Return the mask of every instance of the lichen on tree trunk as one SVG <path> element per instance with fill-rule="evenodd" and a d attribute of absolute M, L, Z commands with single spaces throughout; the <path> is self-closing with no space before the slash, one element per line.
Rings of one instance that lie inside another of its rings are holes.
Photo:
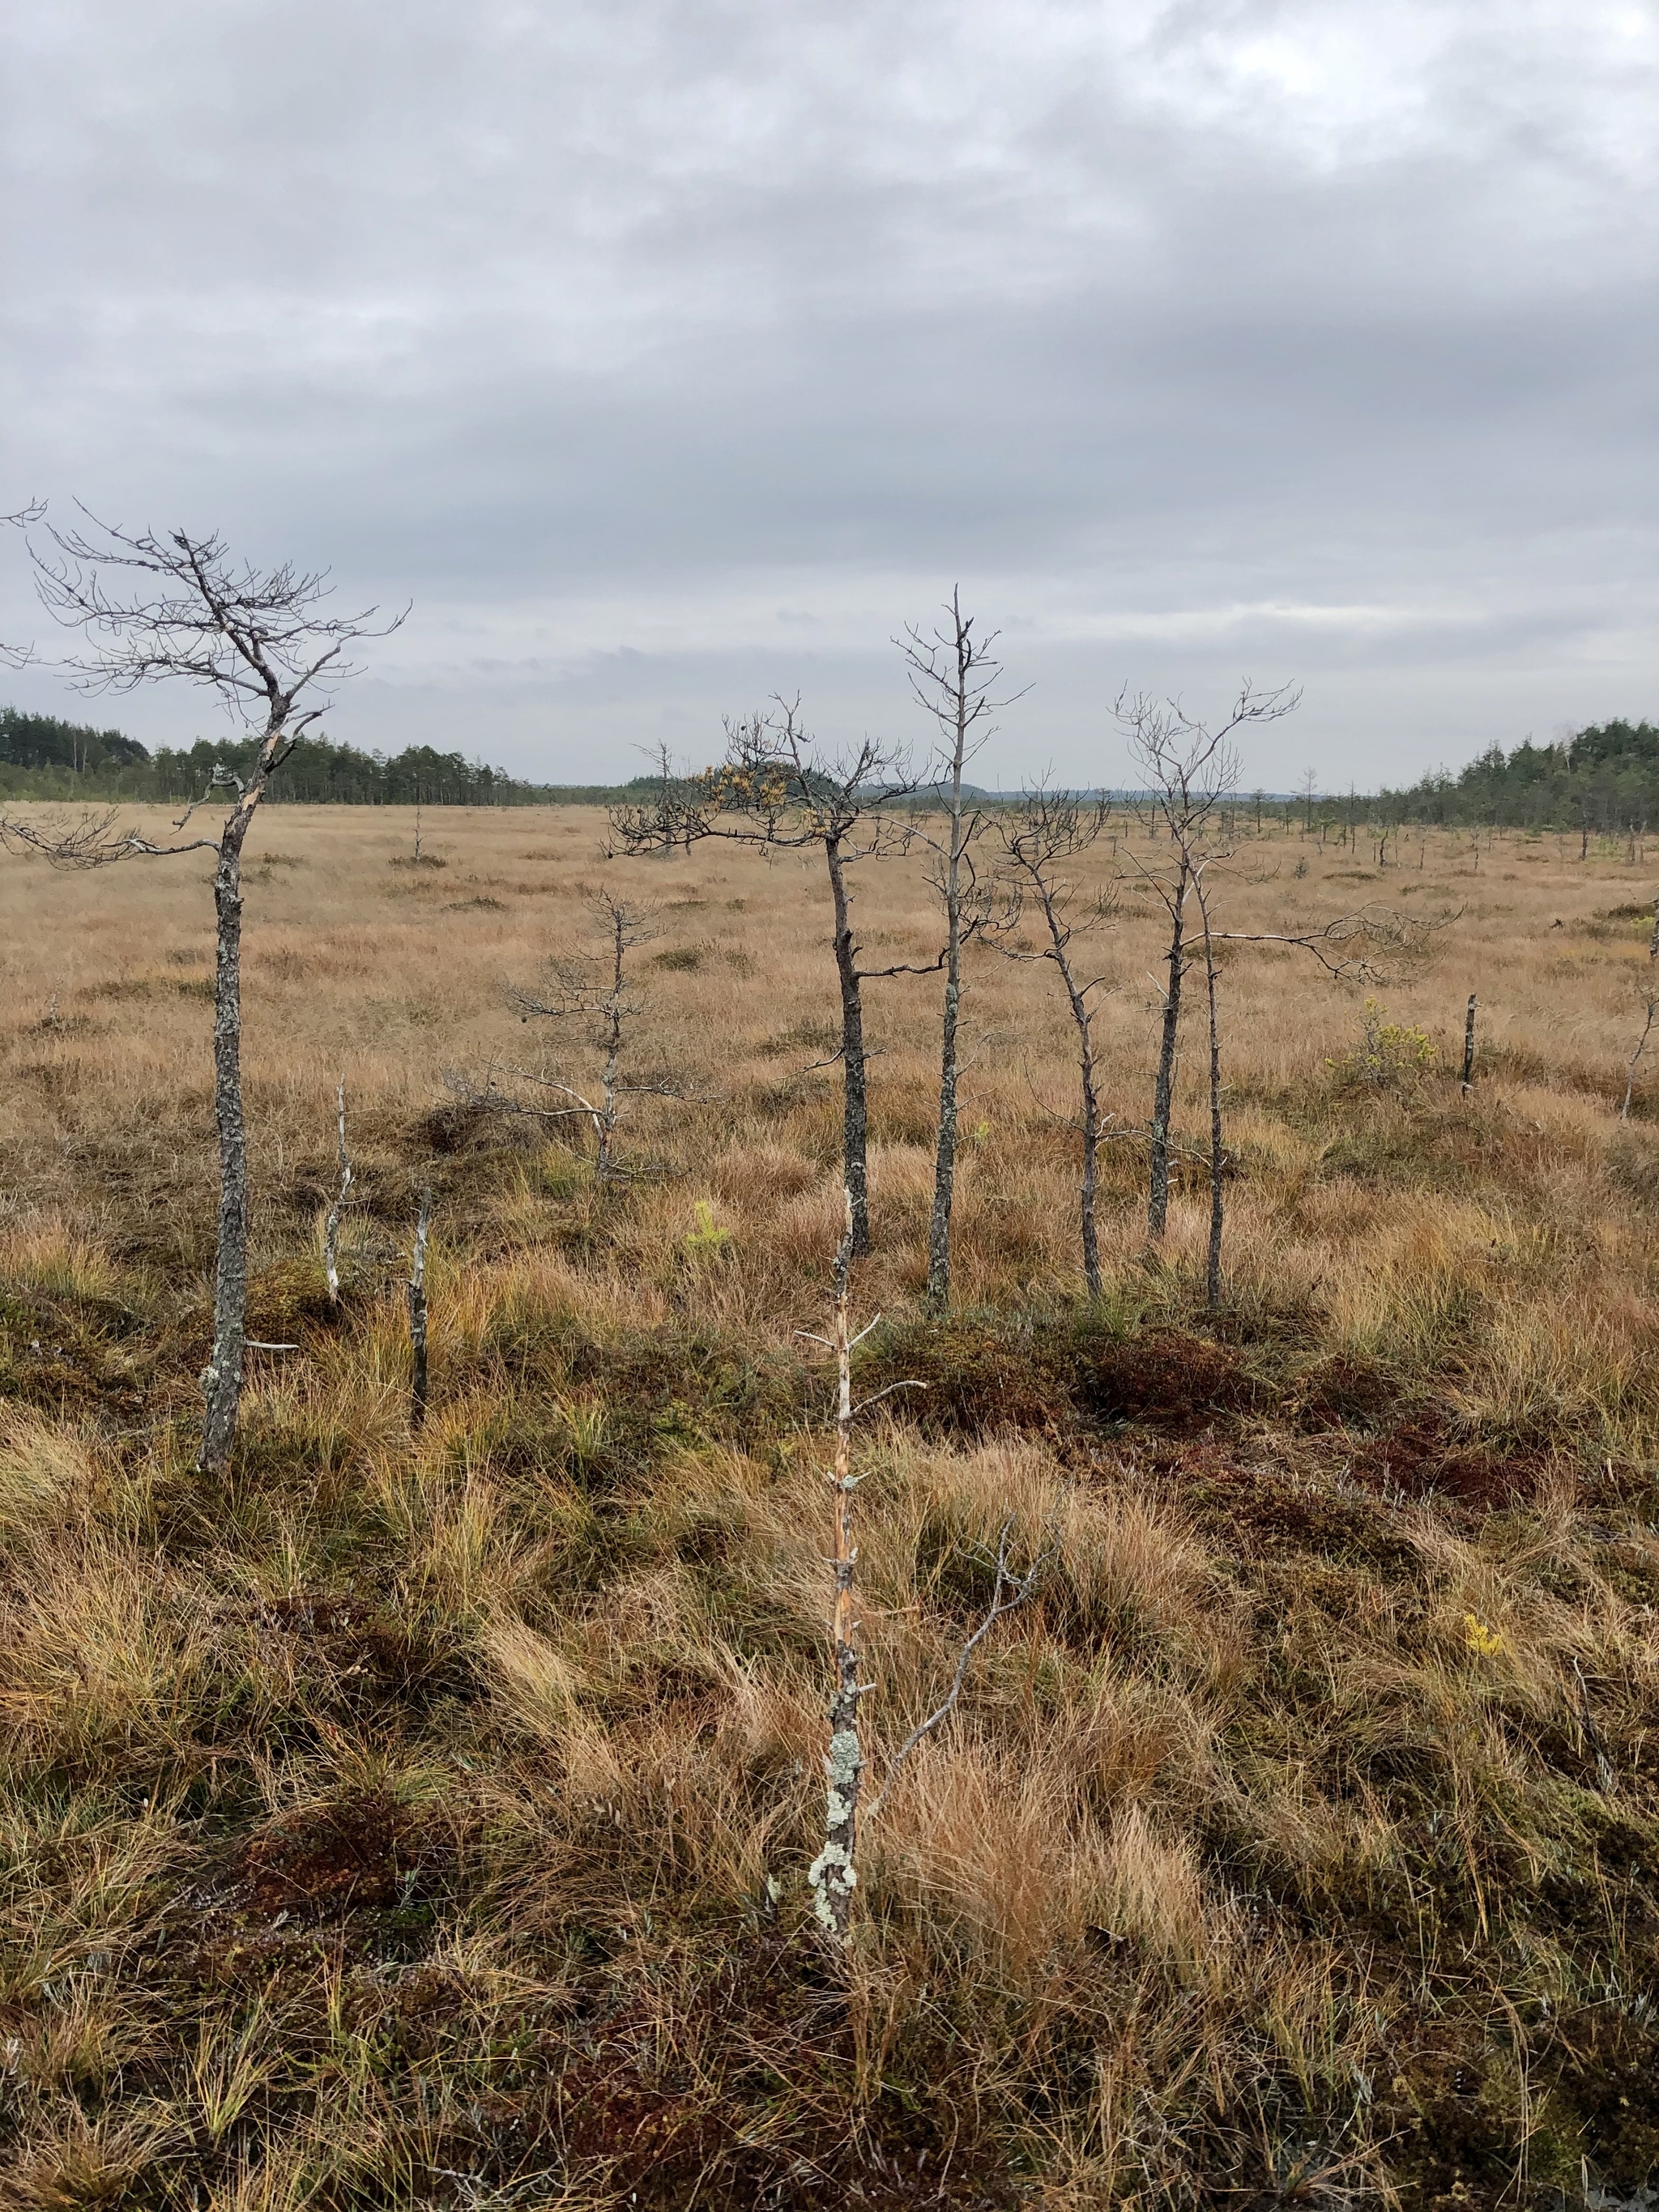
<path fill-rule="evenodd" d="M 215 1279 L 214 1334 L 210 1360 L 201 1379 L 206 1408 L 198 1468 L 203 1472 L 218 1473 L 227 1466 L 236 1430 L 246 1355 L 246 1325 L 249 1207 L 246 1139 L 240 1066 L 240 955 L 241 925 L 240 865 L 242 847 L 253 809 L 246 799 L 231 814 L 220 842 L 215 878 L 216 937 L 214 1045 L 215 1101 L 220 1163 L 220 1200 Z"/>
<path fill-rule="evenodd" d="M 835 1686 L 830 1704 L 824 1840 L 806 1875 L 816 1915 L 825 1930 L 840 1941 L 846 1938 L 857 1881 L 856 1860 L 858 1808 L 864 1766 L 859 1729 L 860 1683 L 853 1584 L 856 1558 L 852 1524 L 852 1495 L 857 1481 L 851 1470 L 852 1399 L 851 1388 L 850 1275 L 854 1236 L 852 1196 L 847 1194 L 845 1230 L 835 1261 L 836 1299 L 833 1344 L 837 1363 L 836 1442 L 831 1480 L 834 1494 L 834 1602 L 832 1642 Z"/>

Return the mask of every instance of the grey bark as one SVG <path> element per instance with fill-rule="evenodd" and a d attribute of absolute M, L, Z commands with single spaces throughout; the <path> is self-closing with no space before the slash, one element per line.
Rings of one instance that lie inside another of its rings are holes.
<path fill-rule="evenodd" d="M 1171 931 L 1152 1124 L 1147 1221 L 1149 1239 L 1160 1242 L 1166 1231 L 1170 1189 L 1170 1134 L 1176 1061 L 1178 1042 L 1182 981 L 1185 971 L 1185 905 L 1191 879 L 1184 851 L 1181 857 L 1170 902 Z"/>
<path fill-rule="evenodd" d="M 1224 1155 L 1221 1083 L 1221 1056 L 1218 998 L 1218 972 L 1209 920 L 1208 901 L 1201 877 L 1196 885 L 1202 920 L 1208 1019 L 1210 1132 L 1210 1215 L 1206 1265 L 1206 1307 L 1213 1314 L 1221 1303 L 1222 1259 L 1224 1224 Z"/>
<path fill-rule="evenodd" d="M 1462 1091 L 1466 1094 L 1472 1092 L 1474 1056 L 1477 999 L 1475 994 L 1471 994 L 1468 1001 L 1461 1085 Z"/>
<path fill-rule="evenodd" d="M 236 1430 L 245 1365 L 249 1201 L 246 1139 L 240 1064 L 240 957 L 241 927 L 240 866 L 242 848 L 258 793 L 234 810 L 220 843 L 215 880 L 216 934 L 214 1042 L 215 1100 L 221 1184 L 215 1279 L 214 1334 L 209 1363 L 202 1376 L 205 1416 L 198 1464 L 203 1472 L 220 1472 L 228 1462 Z"/>
<path fill-rule="evenodd" d="M 824 1842 L 807 1875 L 817 1917 L 828 1933 L 840 1942 L 847 1937 L 856 1883 L 857 1820 L 864 1765 L 860 1742 L 859 1705 L 866 1686 L 860 1685 L 853 1589 L 856 1555 L 852 1528 L 854 1477 L 851 1468 L 852 1406 L 851 1388 L 850 1270 L 853 1254 L 852 1200 L 848 1194 L 844 1231 L 835 1261 L 836 1299 L 833 1346 L 837 1366 L 836 1442 L 831 1480 L 835 1494 L 833 1573 L 832 1657 L 834 1684 L 830 1701 Z"/>
<path fill-rule="evenodd" d="M 834 908 L 834 951 L 841 996 L 843 1090 L 843 1152 L 844 1181 L 851 1207 L 851 1256 L 861 1257 L 871 1250 L 867 1162 L 868 1128 L 867 1074 L 864 1036 L 861 984 L 840 836 L 832 835 L 823 839 Z"/>
<path fill-rule="evenodd" d="M 961 927 L 955 850 L 949 863 L 952 881 L 948 895 L 948 931 L 942 1021 L 941 1069 L 933 1199 L 930 1215 L 927 1294 L 929 1303 L 939 1308 L 948 1304 L 950 1296 L 954 1178 L 958 1123 L 958 1069 L 957 1037 L 961 997 Z"/>

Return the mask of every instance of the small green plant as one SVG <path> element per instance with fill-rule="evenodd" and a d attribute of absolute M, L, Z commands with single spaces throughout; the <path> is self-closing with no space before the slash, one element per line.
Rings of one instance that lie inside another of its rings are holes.
<path fill-rule="evenodd" d="M 719 1258 L 726 1253 L 732 1243 L 732 1231 L 716 1223 L 712 1201 L 701 1198 L 695 1204 L 695 1228 L 682 1239 L 681 1249 L 687 1261 L 694 1265 Z"/>
<path fill-rule="evenodd" d="M 568 1437 L 567 1449 L 570 1468 L 579 1476 L 584 1475 L 602 1456 L 609 1438 L 609 1412 L 602 1397 L 585 1393 L 560 1403 L 557 1411 Z"/>
<path fill-rule="evenodd" d="M 1493 1657 L 1504 1652 L 1506 1648 L 1503 1634 L 1480 1620 L 1473 1612 L 1465 1613 L 1463 1622 L 1465 1644 L 1471 1651 L 1483 1657 Z"/>
<path fill-rule="evenodd" d="M 1347 1081 L 1370 1085 L 1380 1090 L 1399 1091 L 1413 1087 L 1433 1069 L 1437 1048 L 1423 1030 L 1389 1022 L 1387 1007 L 1374 997 L 1367 997 L 1362 1015 L 1361 1038 L 1357 1048 L 1340 1060 L 1326 1062 Z"/>
<path fill-rule="evenodd" d="M 988 1141 L 991 1133 L 991 1126 L 988 1120 L 981 1120 L 963 1130 L 962 1140 L 965 1146 L 973 1148 L 982 1148 Z"/>

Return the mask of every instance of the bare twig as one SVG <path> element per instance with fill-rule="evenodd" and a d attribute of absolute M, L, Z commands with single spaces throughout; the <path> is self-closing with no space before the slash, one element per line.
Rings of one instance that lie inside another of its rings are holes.
<path fill-rule="evenodd" d="M 866 1818 L 872 1819 L 883 1809 L 908 1757 L 917 1746 L 948 1717 L 958 1702 L 973 1653 L 1000 1618 L 1023 1603 L 1031 1595 L 1048 1556 L 1041 1553 L 1023 1577 L 1012 1576 L 1008 1568 L 1008 1547 L 1013 1523 L 1012 1517 L 1004 1523 L 1000 1534 L 993 1600 L 985 1617 L 963 1645 L 951 1687 L 939 1706 L 912 1730 L 889 1765 L 881 1790 L 866 1809 Z"/>

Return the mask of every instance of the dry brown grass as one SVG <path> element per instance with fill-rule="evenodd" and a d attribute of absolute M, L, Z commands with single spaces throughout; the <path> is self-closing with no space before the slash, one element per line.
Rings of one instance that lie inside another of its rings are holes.
<path fill-rule="evenodd" d="M 872 986 L 875 1243 L 858 1297 L 887 1312 L 868 1370 L 931 1385 L 864 1438 L 862 1563 L 878 1763 L 937 1698 L 988 1590 L 998 1528 L 1050 1555 L 1039 1592 L 981 1652 L 962 1704 L 867 1831 L 862 1913 L 848 1956 L 826 1956 L 804 1915 L 825 1705 L 823 1383 L 794 1332 L 817 1322 L 839 1213 L 836 1071 L 819 1071 L 831 982 L 819 874 L 735 852 L 605 864 L 592 813 L 428 816 L 427 870 L 393 813 L 275 811 L 248 895 L 246 1024 L 256 1176 L 255 1334 L 303 1346 L 257 1360 L 234 1478 L 216 1491 L 188 1473 L 213 1218 L 207 888 L 193 862 L 68 878 L 23 863 L 1 870 L 0 1199 L 1 2118 L 10 2202 L 183 2207 L 1012 2205 L 1579 2203 L 1582 2172 L 1628 2194 L 1659 2161 L 1655 1656 L 1653 1231 L 1659 1157 L 1644 1100 L 1617 1121 L 1645 945 L 1638 873 L 1553 842 L 1428 840 L 1380 876 L 1294 837 L 1266 840 L 1225 902 L 1231 927 L 1271 929 L 1368 898 L 1455 918 L 1380 993 L 1441 1044 L 1440 1071 L 1386 1092 L 1346 1079 L 1362 997 L 1280 951 L 1236 950 L 1225 967 L 1232 1144 L 1227 1309 L 1213 1328 L 1198 1312 L 1206 1194 L 1182 1189 L 1164 1263 L 1143 1260 L 1135 1146 L 1108 1148 L 1101 1310 L 1079 1297 L 1066 1024 L 1039 969 L 975 953 L 954 1319 L 921 1315 L 936 1010 L 927 985 Z M 689 1078 L 713 1103 L 642 1106 L 627 1145 L 660 1170 L 618 1192 L 596 1188 L 579 1146 L 459 1111 L 442 1078 L 528 1048 L 502 990 L 570 945 L 600 879 L 661 908 L 641 1064 Z M 1156 928 L 1133 895 L 1106 951 L 1121 987 L 1103 1018 L 1108 1104 L 1128 1124 L 1147 1111 Z M 398 1259 L 427 1175 L 438 1189 L 429 1423 L 410 1437 Z M 323 1294 L 319 1249 L 342 1069 L 359 1173 L 337 1314 Z M 918 874 L 866 872 L 865 939 L 901 958 L 933 939 Z M 1465 1102 L 1450 1073 L 1469 989 L 1483 1002 L 1480 1085 Z"/>

